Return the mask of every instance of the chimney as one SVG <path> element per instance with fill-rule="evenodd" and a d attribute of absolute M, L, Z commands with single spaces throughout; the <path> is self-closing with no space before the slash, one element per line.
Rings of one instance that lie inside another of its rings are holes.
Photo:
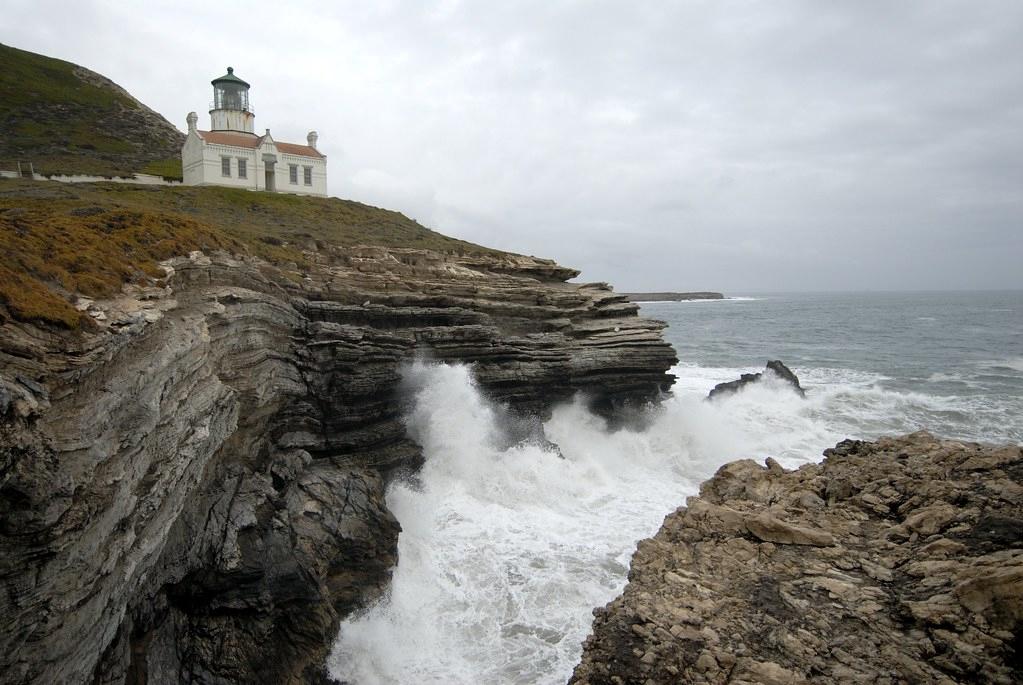
<path fill-rule="evenodd" d="M 318 135 L 316 131 L 310 131 L 307 136 L 308 146 L 314 149 L 316 149 L 318 139 Z"/>
<path fill-rule="evenodd" d="M 197 124 L 198 118 L 196 112 L 193 111 L 188 114 L 186 118 L 189 133 L 195 132 L 197 128 Z"/>

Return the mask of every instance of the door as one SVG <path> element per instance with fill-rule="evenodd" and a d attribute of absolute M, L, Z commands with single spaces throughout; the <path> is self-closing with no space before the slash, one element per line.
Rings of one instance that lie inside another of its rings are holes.
<path fill-rule="evenodd" d="M 275 173 L 277 158 L 275 154 L 263 152 L 262 156 L 265 172 L 265 181 L 264 186 L 267 191 L 273 192 L 276 190 Z"/>

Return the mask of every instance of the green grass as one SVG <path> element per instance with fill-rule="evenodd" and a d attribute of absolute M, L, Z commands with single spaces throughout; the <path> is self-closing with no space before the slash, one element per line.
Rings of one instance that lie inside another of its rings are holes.
<path fill-rule="evenodd" d="M 183 177 L 182 161 L 180 155 L 178 156 L 161 160 L 152 161 L 142 168 L 141 173 L 150 174 L 160 176 L 167 180 L 174 180 L 181 181 Z"/>
<path fill-rule="evenodd" d="M 30 161 L 35 172 L 46 176 L 83 174 L 109 178 L 118 177 L 127 177 L 134 173 L 126 169 L 120 169 L 112 168 L 109 161 L 101 158 L 72 153 L 23 156 L 19 158 L 23 162 Z M 12 159 L 9 163 L 0 159 L 0 169 L 17 171 L 17 163 Z"/>
<path fill-rule="evenodd" d="M 62 122 L 48 121 L 20 120 L 11 127 L 11 140 L 8 145 L 18 144 L 23 149 L 31 150 L 54 149 L 75 155 L 85 154 L 89 156 L 95 156 L 97 160 L 108 159 L 105 156 L 130 154 L 136 152 L 136 146 L 126 139 L 113 136 L 96 129 L 86 121 L 67 120 Z M 27 156 L 31 157 L 35 154 L 30 152 Z"/>
<path fill-rule="evenodd" d="M 423 226 L 399 213 L 337 198 L 312 198 L 217 187 L 164 187 L 105 183 L 67 185 L 50 182 L 0 180 L 0 301 L 14 319 L 70 328 L 90 325 L 88 318 L 78 313 L 71 304 L 76 293 L 98 298 L 115 294 L 125 282 L 150 283 L 162 276 L 158 261 L 195 250 L 220 250 L 257 256 L 281 267 L 287 277 L 297 280 L 311 267 L 309 253 L 330 254 L 331 247 L 370 246 L 423 248 L 446 253 L 497 255 L 501 252 L 442 235 Z"/>
<path fill-rule="evenodd" d="M 0 63 L 3 67 L 0 71 L 0 102 L 11 108 L 58 102 L 68 105 L 102 109 L 109 109 L 116 106 L 137 110 L 138 103 L 116 91 L 99 87 L 82 80 L 74 72 L 76 65 L 63 61 L 0 44 Z"/>

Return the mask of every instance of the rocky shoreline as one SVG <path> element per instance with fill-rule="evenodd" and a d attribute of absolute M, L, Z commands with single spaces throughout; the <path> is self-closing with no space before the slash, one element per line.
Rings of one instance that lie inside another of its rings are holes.
<path fill-rule="evenodd" d="M 402 364 L 425 352 L 438 360 L 471 363 L 483 390 L 536 422 L 554 404 L 583 391 L 603 413 L 656 398 L 671 385 L 675 351 L 660 337 L 663 324 L 637 317 L 638 308 L 604 284 L 567 284 L 578 273 L 545 260 L 509 255 L 460 255 L 410 249 L 324 247 L 303 279 L 258 259 L 196 253 L 166 262 L 171 274 L 161 288 L 128 288 L 115 299 L 80 302 L 96 323 L 95 330 L 69 334 L 2 317 L 0 331 L 0 683 L 293 683 L 322 681 L 324 659 L 342 617 L 383 590 L 395 561 L 399 526 L 384 504 L 384 487 L 392 473 L 419 465 L 420 449 L 405 436 L 399 388 Z"/>
<path fill-rule="evenodd" d="M 683 508 L 668 516 L 658 534 L 638 545 L 623 595 L 595 613 L 593 630 L 571 682 L 580 685 L 686 683 L 772 684 L 813 683 L 1015 683 L 1023 680 L 1023 450 L 1018 446 L 992 446 L 939 440 L 924 432 L 869 442 L 846 440 L 825 452 L 825 461 L 788 472 L 769 458 L 765 467 L 747 459 L 724 465 Z"/>
<path fill-rule="evenodd" d="M 168 277 L 160 287 L 128 287 L 115 299 L 79 302 L 98 325 L 88 333 L 63 333 L 4 318 L 0 326 L 0 656 L 0 683 L 327 683 L 323 662 L 341 618 L 379 595 L 390 579 L 400 527 L 383 502 L 387 479 L 420 463 L 420 449 L 405 436 L 399 393 L 401 366 L 418 355 L 472 364 L 482 389 L 517 410 L 529 430 L 552 405 L 582 391 L 603 414 L 655 399 L 670 386 L 675 354 L 661 336 L 663 324 L 637 317 L 638 308 L 604 284 L 568 284 L 576 272 L 546 260 L 508 255 L 455 255 L 419 249 L 327 248 L 303 280 L 258 259 L 199 253 L 167 261 Z M 635 553 L 624 595 L 596 613 L 573 683 L 1018 682 L 1023 675 L 1023 454 L 1020 449 L 944 441 L 922 433 L 871 442 L 843 441 L 822 462 L 793 471 L 743 460 L 725 465 Z"/>

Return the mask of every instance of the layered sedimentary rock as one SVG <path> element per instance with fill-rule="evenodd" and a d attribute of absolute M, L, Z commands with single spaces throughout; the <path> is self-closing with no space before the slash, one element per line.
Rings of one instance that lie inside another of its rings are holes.
<path fill-rule="evenodd" d="M 825 452 L 825 462 L 787 472 L 770 459 L 765 467 L 748 460 L 725 465 L 685 506 L 667 517 L 657 536 L 638 545 L 625 594 L 595 613 L 594 627 L 571 683 L 673 683 L 1014 683 L 1023 681 L 1023 450 L 1018 446 L 995 447 L 938 440 L 923 432 L 903 437 L 866 442 L 848 440 Z"/>
<path fill-rule="evenodd" d="M 653 398 L 670 386 L 674 351 L 660 337 L 661 324 L 636 317 L 637 308 L 602 284 L 567 284 L 575 272 L 544 260 L 510 256 L 462 256 L 415 250 L 346 248 L 309 255 L 318 263 L 302 277 L 255 260 L 198 254 L 170 261 L 165 287 L 128 290 L 115 300 L 79 303 L 98 322 L 98 330 L 72 336 L 2 319 L 0 339 L 0 683 L 314 682 L 322 678 L 322 661 L 341 617 L 382 590 L 395 560 L 399 526 L 383 504 L 388 475 L 419 462 L 419 448 L 406 438 L 402 421 L 401 366 L 418 354 L 473 364 L 480 384 L 491 395 L 529 416 L 581 390 L 602 410 Z"/>

